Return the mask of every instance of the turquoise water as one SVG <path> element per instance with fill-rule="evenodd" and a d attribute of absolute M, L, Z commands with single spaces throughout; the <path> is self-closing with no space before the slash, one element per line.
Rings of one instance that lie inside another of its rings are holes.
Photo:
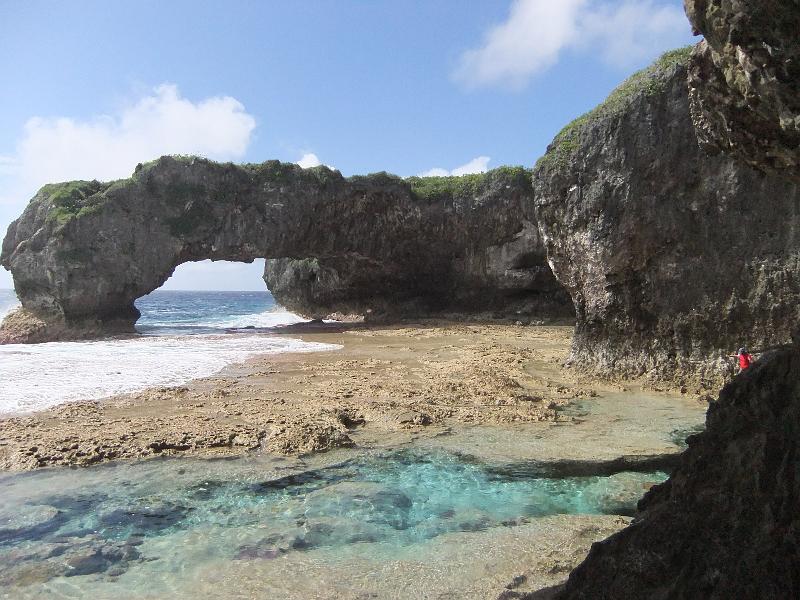
<path fill-rule="evenodd" d="M 261 458 L 202 461 L 169 459 L 103 466 L 81 470 L 79 479 L 66 469 L 37 472 L 0 478 L 0 585 L 33 593 L 39 585 L 66 578 L 86 594 L 99 582 L 119 582 L 122 591 L 129 572 L 141 579 L 149 570 L 174 588 L 172 560 L 187 561 L 187 552 L 169 559 L 162 550 L 189 536 L 194 540 L 190 553 L 193 566 L 208 560 L 219 568 L 219 562 L 279 560 L 323 550 L 336 550 L 339 556 L 368 548 L 369 555 L 390 558 L 413 546 L 418 551 L 440 536 L 455 532 L 473 532 L 520 526 L 539 517 L 558 514 L 629 514 L 648 485 L 666 479 L 663 473 L 621 473 L 608 477 L 580 477 L 557 479 L 536 476 L 536 471 L 509 473 L 456 454 L 408 449 L 373 453 L 353 451 L 324 458 L 329 462 L 315 467 L 298 460 Z"/>

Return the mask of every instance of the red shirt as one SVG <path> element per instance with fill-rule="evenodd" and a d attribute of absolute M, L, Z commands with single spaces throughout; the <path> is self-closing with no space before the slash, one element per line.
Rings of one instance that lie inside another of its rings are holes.
<path fill-rule="evenodd" d="M 752 362 L 752 355 L 747 353 L 743 353 L 738 355 L 740 368 L 743 370 L 749 368 Z"/>

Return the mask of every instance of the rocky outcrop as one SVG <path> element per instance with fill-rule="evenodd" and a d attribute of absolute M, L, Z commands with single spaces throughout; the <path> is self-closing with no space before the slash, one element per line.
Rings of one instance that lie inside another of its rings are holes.
<path fill-rule="evenodd" d="M 791 324 L 800 319 L 800 194 L 797 185 L 781 177 L 762 173 L 724 155 L 708 156 L 699 148 L 689 112 L 686 65 L 691 48 L 669 53 L 619 87 L 604 104 L 563 129 L 533 171 L 537 216 L 553 271 L 576 303 L 577 323 L 572 355 L 573 364 L 606 375 L 637 376 L 645 374 L 690 387 L 715 388 L 728 376 L 732 361 L 720 358 L 745 344 L 757 350 L 790 341 Z"/>
<path fill-rule="evenodd" d="M 793 345 L 766 353 L 757 363 L 726 386 L 708 412 L 706 432 L 689 438 L 689 446 L 675 472 L 665 483 L 652 489 L 639 503 L 640 513 L 630 527 L 594 546 L 584 563 L 572 572 L 564 589 L 554 596 L 562 600 L 597 599 L 659 599 L 796 598 L 800 596 L 800 349 L 797 315 L 790 312 L 784 325 L 786 331 L 794 326 Z M 798 2 L 685 0 L 688 15 L 707 40 L 695 50 L 690 67 L 692 114 L 702 144 L 768 172 L 779 173 L 800 182 L 797 145 L 800 72 L 797 65 L 800 6 Z M 785 210 L 785 196 L 777 195 L 760 199 L 766 213 Z M 796 245 L 773 250 L 778 260 L 796 260 Z M 797 222 L 789 216 L 783 226 L 793 234 Z M 793 296 L 784 286 L 774 292 Z M 797 274 L 786 271 L 786 281 Z"/>
<path fill-rule="evenodd" d="M 668 481 L 652 489 L 639 503 L 640 513 L 631 526 L 602 542 L 594 544 L 585 562 L 573 571 L 560 598 L 564 600 L 608 600 L 694 598 L 711 599 L 800 598 L 800 468 L 800 350 L 796 346 L 772 352 L 722 390 L 719 401 L 710 406 L 706 432 L 690 437 L 679 467 Z"/>
<path fill-rule="evenodd" d="M 572 299 L 552 275 L 533 212 L 532 190 L 529 184 L 530 173 L 522 170 L 496 172 L 488 177 L 480 175 L 455 178 L 409 178 L 412 191 L 429 204 L 428 213 L 422 217 L 442 223 L 433 233 L 436 238 L 423 238 L 420 253 L 429 252 L 431 248 L 442 247 L 442 281 L 427 283 L 427 289 L 408 294 L 409 281 L 386 269 L 386 263 L 357 254 L 301 259 L 280 259 L 267 261 L 264 278 L 270 290 L 288 310 L 316 318 L 332 314 L 343 317 L 366 316 L 374 320 L 401 315 L 426 315 L 439 312 L 488 313 L 497 317 L 554 316 L 572 317 Z M 420 222 L 419 235 L 427 228 Z"/>
<path fill-rule="evenodd" d="M 692 57 L 689 70 L 691 109 L 698 136 L 705 148 L 728 153 L 758 168 L 781 173 L 800 182 L 800 35 L 800 11 L 797 0 L 685 0 L 686 11 L 697 33 L 705 35 L 705 41 L 698 45 Z"/>
<path fill-rule="evenodd" d="M 12 272 L 22 309 L 8 318 L 0 333 L 0 342 L 37 341 L 132 331 L 139 314 L 133 301 L 162 285 L 180 263 L 205 259 L 247 261 L 262 257 L 281 260 L 267 265 L 266 278 L 275 288 L 277 299 L 305 315 L 324 316 L 327 312 L 425 314 L 435 310 L 516 311 L 525 306 L 570 315 L 572 302 L 550 273 L 532 213 L 530 173 L 521 168 L 502 168 L 485 174 L 453 178 L 412 178 L 408 180 L 385 174 L 347 178 L 325 167 L 306 169 L 273 161 L 255 165 L 220 164 L 194 157 L 165 157 L 146 165 L 139 165 L 130 179 L 107 183 L 78 181 L 44 186 L 9 229 L 3 244 L 0 263 Z"/>

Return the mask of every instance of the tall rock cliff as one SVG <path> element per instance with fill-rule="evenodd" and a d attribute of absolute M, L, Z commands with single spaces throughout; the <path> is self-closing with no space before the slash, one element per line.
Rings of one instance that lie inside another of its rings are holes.
<path fill-rule="evenodd" d="M 44 186 L 9 229 L 3 244 L 0 263 L 11 271 L 23 309 L 8 316 L 0 330 L 0 343 L 46 341 L 132 331 L 139 314 L 133 301 L 162 285 L 180 263 L 204 259 L 250 261 L 260 257 L 280 260 L 267 264 L 266 279 L 275 286 L 276 298 L 304 315 L 319 316 L 335 311 L 419 316 L 438 310 L 494 311 L 513 316 L 518 310 L 543 311 L 550 315 L 572 315 L 571 300 L 551 275 L 532 212 L 530 173 L 522 168 L 503 168 L 484 174 L 453 178 L 414 178 L 407 180 L 385 174 L 346 178 L 324 167 L 308 169 L 272 161 L 256 165 L 219 164 L 199 158 L 166 157 L 138 167 L 131 178 L 115 182 L 73 182 Z"/>
<path fill-rule="evenodd" d="M 697 33 L 702 33 L 706 38 L 695 50 L 690 66 L 690 92 L 692 115 L 700 140 L 707 149 L 726 152 L 758 168 L 779 172 L 800 182 L 800 5 L 797 0 L 685 0 L 686 11 Z"/>
<path fill-rule="evenodd" d="M 555 596 L 561 600 L 696 599 L 770 599 L 800 597 L 800 332 L 795 328 L 793 344 L 763 355 L 757 363 L 726 386 L 708 412 L 706 431 L 689 439 L 689 447 L 669 481 L 651 490 L 639 504 L 640 513 L 629 528 L 594 546 L 584 563 L 572 572 L 565 588 Z M 708 37 L 692 56 L 691 77 L 693 116 L 705 148 L 710 146 L 767 172 L 777 172 L 799 182 L 796 111 L 800 81 L 797 62 L 800 3 L 795 0 L 754 2 L 686 0 L 687 12 L 697 29 Z M 782 206 L 780 196 L 761 199 L 767 210 Z M 788 220 L 786 228 L 796 228 L 795 222 Z"/>
<path fill-rule="evenodd" d="M 800 319 L 800 193 L 797 185 L 780 176 L 767 175 L 724 155 L 708 156 L 699 147 L 689 112 L 686 65 L 690 48 L 669 53 L 615 90 L 603 105 L 567 126 L 556 138 L 534 170 L 534 191 L 538 219 L 554 274 L 569 291 L 576 305 L 577 323 L 572 354 L 574 365 L 607 375 L 636 376 L 644 374 L 682 384 L 715 388 L 724 380 L 732 361 L 720 358 L 743 345 L 761 349 L 790 340 L 790 324 Z"/>

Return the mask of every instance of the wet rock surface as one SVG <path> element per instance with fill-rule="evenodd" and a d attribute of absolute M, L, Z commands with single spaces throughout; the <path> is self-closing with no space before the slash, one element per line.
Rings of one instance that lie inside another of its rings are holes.
<path fill-rule="evenodd" d="M 702 33 L 705 39 L 696 49 L 690 62 L 689 75 L 692 117 L 700 140 L 706 149 L 725 152 L 758 168 L 779 173 L 800 182 L 800 24 L 800 13 L 797 2 L 792 0 L 685 0 L 686 12 L 697 33 Z"/>
<path fill-rule="evenodd" d="M 732 361 L 723 357 L 743 345 L 759 350 L 791 340 L 791 324 L 800 320 L 800 242 L 795 234 L 800 221 L 800 194 L 796 185 L 778 175 L 766 175 L 724 155 L 708 156 L 699 147 L 689 111 L 686 65 L 691 49 L 666 54 L 650 68 L 634 76 L 614 92 L 605 103 L 563 130 L 533 171 L 538 220 L 554 272 L 576 303 L 577 324 L 572 353 L 573 365 L 602 374 L 623 377 L 645 375 L 693 389 L 715 389 L 732 375 Z"/>
<path fill-rule="evenodd" d="M 503 167 L 489 173 L 458 178 L 401 178 L 383 173 L 347 178 L 325 167 L 306 169 L 272 160 L 258 165 L 219 164 L 200 158 L 164 157 L 146 165 L 139 165 L 131 178 L 114 182 L 74 182 L 47 185 L 38 192 L 19 219 L 12 223 L 4 240 L 0 263 L 11 271 L 22 306 L 0 331 L 0 342 L 41 341 L 131 332 L 139 314 L 133 300 L 161 286 L 180 263 L 202 259 L 244 261 L 269 257 L 264 276 L 280 304 L 315 319 L 334 312 L 371 317 L 419 316 L 442 310 L 482 311 L 517 317 L 518 313 L 571 315 L 571 301 L 550 272 L 534 217 L 529 170 Z"/>

